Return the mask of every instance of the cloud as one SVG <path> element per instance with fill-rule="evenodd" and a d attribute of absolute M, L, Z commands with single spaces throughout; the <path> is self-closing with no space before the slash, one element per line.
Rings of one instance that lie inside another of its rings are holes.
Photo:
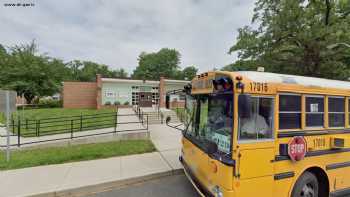
<path fill-rule="evenodd" d="M 218 1 L 208 0 L 151 0 L 147 1 L 137 0 L 72 0 L 22 1 L 34 3 L 35 7 L 4 7 L 3 3 L 10 3 L 15 1 L 0 0 L 4 2 L 0 5 L 0 43 L 9 46 L 22 43 L 28 43 L 34 38 L 39 45 L 40 52 L 47 52 L 49 56 L 61 58 L 67 61 L 74 59 L 88 60 L 109 65 L 113 68 L 124 68 L 130 73 L 136 68 L 138 55 L 143 51 L 150 52 L 157 51 L 163 47 L 174 48 L 181 52 L 181 66 L 196 65 L 202 72 L 223 66 L 234 61 L 236 56 L 227 54 L 229 48 L 234 44 L 237 33 L 237 29 L 250 23 L 254 6 L 254 0 L 222 0 Z"/>

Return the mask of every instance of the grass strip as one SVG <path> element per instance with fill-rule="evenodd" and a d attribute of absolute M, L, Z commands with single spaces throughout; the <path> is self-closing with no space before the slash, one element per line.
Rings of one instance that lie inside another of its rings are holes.
<path fill-rule="evenodd" d="M 150 140 L 128 140 L 126 141 L 110 142 L 90 144 L 75 145 L 63 147 L 49 147 L 45 148 L 33 149 L 16 150 L 11 152 L 11 158 L 10 162 L 6 162 L 5 152 L 0 150 L 0 170 L 5 170 L 22 168 L 54 164 L 58 164 L 70 162 L 82 161 L 98 159 L 119 156 L 152 152 L 156 150 L 153 144 Z"/>

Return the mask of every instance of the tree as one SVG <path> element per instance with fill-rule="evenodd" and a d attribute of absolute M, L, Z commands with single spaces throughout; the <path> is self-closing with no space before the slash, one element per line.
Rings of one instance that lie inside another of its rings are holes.
<path fill-rule="evenodd" d="M 192 80 L 196 75 L 198 71 L 198 69 L 194 66 L 187 66 L 189 67 L 185 67 L 182 71 L 182 79 L 188 80 Z"/>
<path fill-rule="evenodd" d="M 177 78 L 178 73 L 179 69 L 180 59 L 180 54 L 177 50 L 173 49 L 164 48 L 159 51 L 154 53 L 150 53 L 142 52 L 139 56 L 138 60 L 139 64 L 137 68 L 133 72 L 132 78 L 139 79 L 143 79 L 158 80 L 162 76 L 168 78 Z"/>
<path fill-rule="evenodd" d="M 84 61 L 83 64 L 81 71 L 80 81 L 95 81 L 96 79 L 96 74 L 100 74 L 105 77 L 110 77 L 111 73 L 111 71 L 109 70 L 107 65 L 99 64 L 94 62 L 88 61 Z"/>
<path fill-rule="evenodd" d="M 59 70 L 65 66 L 59 61 L 50 58 L 44 55 L 37 55 L 37 46 L 33 40 L 30 44 L 22 45 L 17 45 L 9 49 L 8 57 L 6 61 L 6 64 L 1 66 L 2 68 L 0 71 L 0 87 L 6 89 L 11 89 L 16 91 L 18 95 L 23 95 L 30 104 L 35 97 L 36 96 L 48 96 L 58 92 L 61 85 L 62 78 L 64 74 Z"/>
<path fill-rule="evenodd" d="M 222 68 L 221 69 L 221 70 L 226 71 L 256 71 L 259 66 L 257 63 L 257 62 L 249 60 L 239 60 L 235 62 L 227 65 Z"/>
<path fill-rule="evenodd" d="M 38 53 L 38 45 L 33 41 L 28 44 L 17 45 L 5 48 L 0 44 L 0 88 L 15 90 L 18 95 L 23 95 L 30 104 L 35 97 L 50 96 L 60 91 L 62 85 L 62 81 L 72 80 L 77 81 L 96 81 L 96 74 L 102 74 L 104 77 L 125 78 L 129 75 L 124 69 L 110 70 L 108 66 L 89 61 L 84 61 L 76 60 L 65 63 L 59 59 L 46 56 L 48 55 Z"/>
<path fill-rule="evenodd" d="M 346 0 L 315 0 L 311 1 L 307 0 L 292 1 L 288 0 L 275 1 L 267 0 L 257 0 L 252 23 L 256 24 L 257 28 L 250 27 L 246 26 L 239 29 L 238 41 L 230 49 L 229 53 L 238 52 L 239 64 L 248 62 L 254 65 L 264 66 L 267 71 L 302 75 L 320 77 L 339 79 L 347 79 L 350 74 L 350 68 L 349 64 L 350 54 L 350 49 L 339 46 L 330 50 L 329 46 L 340 42 L 350 43 L 350 2 Z"/>
<path fill-rule="evenodd" d="M 69 80 L 77 81 L 81 80 L 81 76 L 82 72 L 81 70 L 83 66 L 83 63 L 81 61 L 77 60 L 72 60 L 74 61 L 71 61 L 67 63 L 67 67 L 69 68 L 71 72 L 70 77 L 71 75 L 71 79 Z"/>
<path fill-rule="evenodd" d="M 124 70 L 126 69 L 121 68 L 119 69 L 113 70 L 112 73 L 112 77 L 115 78 L 126 78 L 128 77 L 128 73 Z"/>
<path fill-rule="evenodd" d="M 70 74 L 71 78 L 71 80 L 78 81 L 83 81 L 88 82 L 97 80 L 96 79 L 96 74 L 100 74 L 104 77 L 115 78 L 127 78 L 128 74 L 123 68 L 114 70 L 110 70 L 108 66 L 107 65 L 95 63 L 96 62 L 87 61 L 73 60 L 75 61 L 70 61 L 67 65 L 71 72 Z"/>

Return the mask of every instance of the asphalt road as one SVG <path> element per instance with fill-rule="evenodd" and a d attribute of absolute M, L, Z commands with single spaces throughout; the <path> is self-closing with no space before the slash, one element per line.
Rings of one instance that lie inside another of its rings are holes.
<path fill-rule="evenodd" d="M 89 197 L 147 197 L 195 197 L 199 196 L 194 189 L 191 184 L 184 175 L 176 175 L 154 180 L 141 183 L 124 188 L 120 188 L 91 195 L 87 196 Z"/>

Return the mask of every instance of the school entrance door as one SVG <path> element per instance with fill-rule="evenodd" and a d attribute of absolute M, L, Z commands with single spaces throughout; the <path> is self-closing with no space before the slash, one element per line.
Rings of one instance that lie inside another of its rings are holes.
<path fill-rule="evenodd" d="M 152 107 L 152 92 L 139 92 L 139 106 L 142 107 Z"/>

